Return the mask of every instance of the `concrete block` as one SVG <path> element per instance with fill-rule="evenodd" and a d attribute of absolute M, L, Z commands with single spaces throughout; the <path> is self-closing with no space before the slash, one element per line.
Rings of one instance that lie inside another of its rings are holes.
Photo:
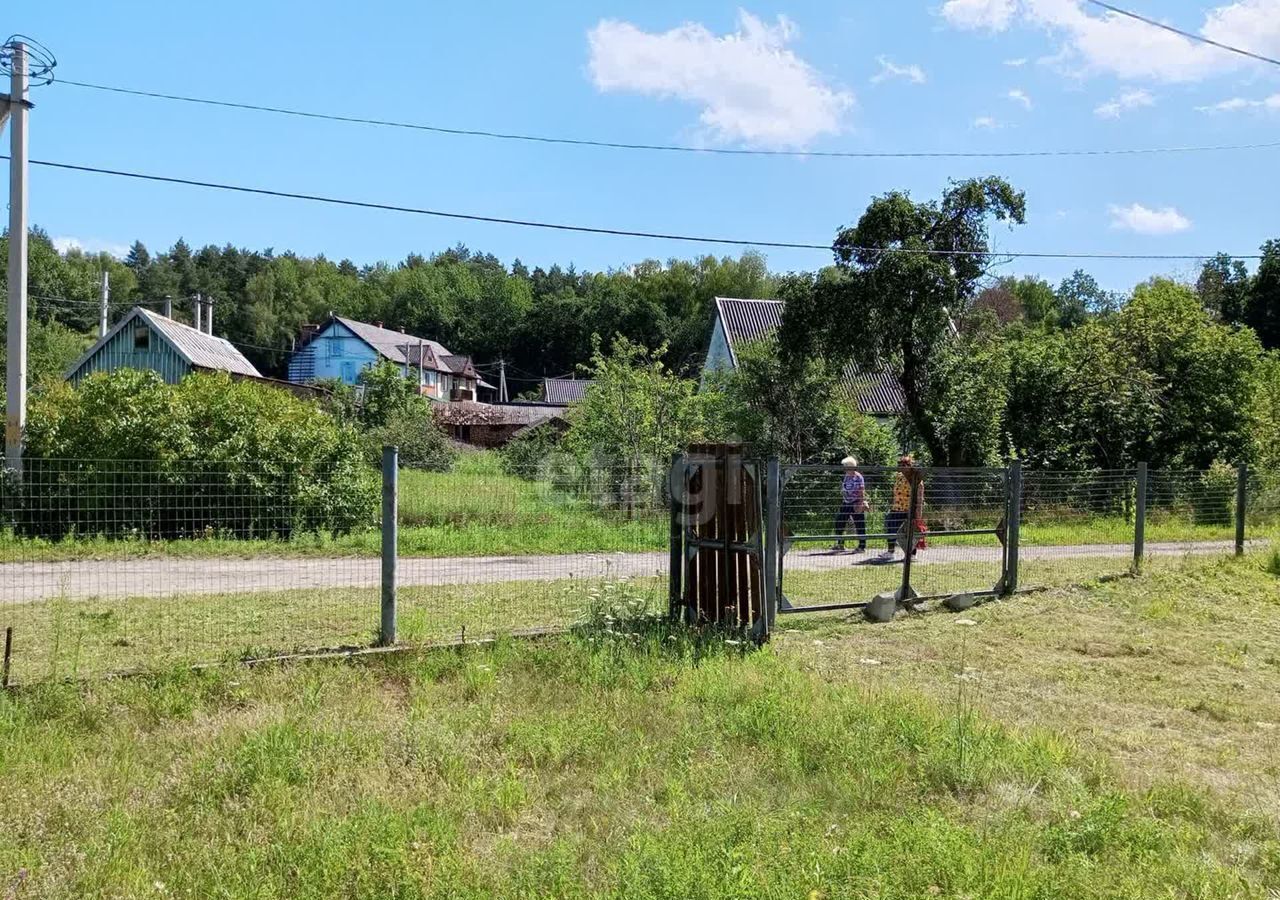
<path fill-rule="evenodd" d="M 895 592 L 884 592 L 876 595 L 864 609 L 864 615 L 870 622 L 883 623 L 892 621 L 898 605 L 898 601 Z"/>
<path fill-rule="evenodd" d="M 947 597 L 943 602 L 944 606 L 948 609 L 954 612 L 960 612 L 971 608 L 977 604 L 977 598 L 972 594 L 961 593 Z"/>

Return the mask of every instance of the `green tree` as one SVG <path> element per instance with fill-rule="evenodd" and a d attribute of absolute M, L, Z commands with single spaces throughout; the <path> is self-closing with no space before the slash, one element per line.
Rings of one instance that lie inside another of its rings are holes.
<path fill-rule="evenodd" d="M 1280 349 L 1280 240 L 1272 239 L 1263 244 L 1261 248 L 1262 257 L 1257 271 L 1250 285 L 1244 312 L 1244 320 L 1255 332 L 1266 349 Z"/>
<path fill-rule="evenodd" d="M 916 203 L 906 193 L 894 192 L 874 199 L 855 227 L 840 231 L 835 242 L 836 270 L 817 278 L 792 279 L 782 288 L 787 300 L 782 329 L 783 352 L 793 361 L 818 350 L 835 366 L 852 357 L 868 370 L 890 364 L 899 372 L 909 423 L 936 465 L 962 465 L 976 461 L 953 453 L 941 424 L 946 412 L 930 404 L 942 394 L 936 381 L 941 375 L 939 347 L 952 338 L 953 315 L 966 309 L 990 264 L 988 224 L 991 219 L 1021 223 L 1025 216 L 1025 197 L 1001 178 L 990 177 L 951 184 L 939 201 Z"/>
<path fill-rule="evenodd" d="M 1250 284 L 1249 274 L 1243 262 L 1224 254 L 1219 254 L 1204 263 L 1196 283 L 1196 291 L 1203 307 L 1215 316 L 1218 320 L 1227 324 L 1238 324 L 1244 321 L 1246 304 L 1249 296 Z"/>
<path fill-rule="evenodd" d="M 721 395 L 715 413 L 719 421 L 717 431 L 725 437 L 742 441 L 755 456 L 776 456 L 790 463 L 834 462 L 851 452 L 869 464 L 883 464 L 896 452 L 896 441 L 888 430 L 860 412 L 841 391 L 838 377 L 820 357 L 808 357 L 798 365 L 783 363 L 775 336 L 741 346 L 736 353 L 738 366 L 733 370 L 716 373 L 709 378 L 703 390 Z"/>

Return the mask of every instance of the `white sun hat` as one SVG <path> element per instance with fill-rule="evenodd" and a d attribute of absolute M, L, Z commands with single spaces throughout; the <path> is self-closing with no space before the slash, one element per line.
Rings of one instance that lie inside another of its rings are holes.
<path fill-rule="evenodd" d="M 852 456 L 847 456 L 842 460 L 842 464 L 844 467 L 855 468 L 858 466 L 858 460 Z"/>

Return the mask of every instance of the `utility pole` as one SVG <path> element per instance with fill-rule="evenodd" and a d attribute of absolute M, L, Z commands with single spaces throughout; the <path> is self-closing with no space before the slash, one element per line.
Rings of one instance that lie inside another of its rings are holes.
<path fill-rule="evenodd" d="M 418 343 L 418 388 L 417 393 L 422 394 L 424 385 L 424 356 L 425 346 L 424 341 L 420 339 Z"/>
<path fill-rule="evenodd" d="M 100 297 L 99 338 L 106 336 L 108 329 L 109 301 L 109 272 L 105 268 L 102 273 Z"/>
<path fill-rule="evenodd" d="M 504 404 L 508 402 L 508 391 L 505 370 L 505 358 L 500 357 L 500 372 L 499 395 L 499 403 Z"/>
<path fill-rule="evenodd" d="M 193 327 L 198 331 L 202 331 L 202 302 L 200 294 L 196 293 L 192 301 L 192 311 Z"/>
<path fill-rule="evenodd" d="M 5 439 L 5 466 L 21 473 L 22 445 L 26 414 L 27 350 L 28 213 L 28 116 L 30 105 L 28 99 L 28 60 L 26 43 L 18 42 L 12 46 L 10 89 L 8 105 L 11 122 L 10 141 L 10 191 L 9 200 L 7 346 L 6 384 L 7 404 Z"/>

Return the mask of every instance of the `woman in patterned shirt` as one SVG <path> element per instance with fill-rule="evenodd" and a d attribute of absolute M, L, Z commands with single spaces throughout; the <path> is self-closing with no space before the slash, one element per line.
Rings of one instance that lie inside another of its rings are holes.
<path fill-rule="evenodd" d="M 885 518 L 885 532 L 890 535 L 887 549 L 879 558 L 886 561 L 895 559 L 896 542 L 895 537 L 908 518 L 910 503 L 912 482 L 919 482 L 916 508 L 910 511 L 911 518 L 918 521 L 923 519 L 924 492 L 923 477 L 911 454 L 905 454 L 899 458 L 899 467 L 894 479 L 892 505 Z"/>

